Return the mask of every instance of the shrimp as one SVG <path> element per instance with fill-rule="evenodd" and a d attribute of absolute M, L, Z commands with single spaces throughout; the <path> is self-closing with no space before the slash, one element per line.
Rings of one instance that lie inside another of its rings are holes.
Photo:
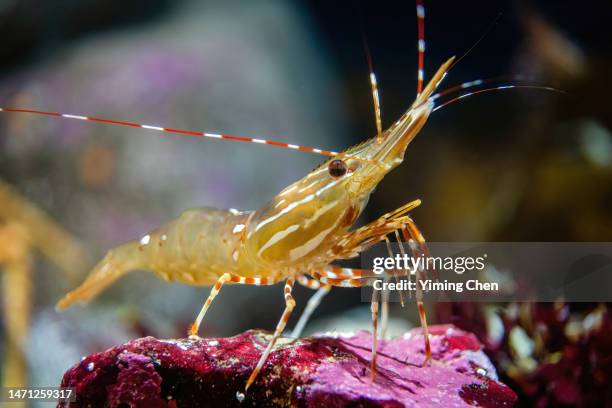
<path fill-rule="evenodd" d="M 423 69 L 424 41 L 424 10 L 422 1 L 417 1 L 418 33 L 418 77 L 416 99 L 403 115 L 386 130 L 382 131 L 376 78 L 370 68 L 370 76 L 377 128 L 377 136 L 342 152 L 337 152 L 260 139 L 181 130 L 101 118 L 17 108 L 0 108 L 4 112 L 29 113 L 142 128 L 157 131 L 214 139 L 259 143 L 319 154 L 330 157 L 305 177 L 288 186 L 261 208 L 244 212 L 231 209 L 199 208 L 187 210 L 176 219 L 141 237 L 109 251 L 80 286 L 67 294 L 58 302 L 57 307 L 61 311 L 76 302 L 88 302 L 120 277 L 134 270 L 148 270 L 164 281 L 213 287 L 189 330 L 189 336 L 197 336 L 206 313 L 215 298 L 225 284 L 270 285 L 284 282 L 285 308 L 272 336 L 246 383 L 245 391 L 253 384 L 286 325 L 296 304 L 291 292 L 296 282 L 317 291 L 310 300 L 293 333 L 297 338 L 309 315 L 332 287 L 364 287 L 376 277 L 371 271 L 337 267 L 335 261 L 353 258 L 380 241 L 389 244 L 387 236 L 393 234 L 413 243 L 418 253 L 427 254 L 425 239 L 408 213 L 420 205 L 420 200 L 414 200 L 359 228 L 352 228 L 365 207 L 372 192 L 387 174 L 402 163 L 407 147 L 420 131 L 433 111 L 465 96 L 494 89 L 508 89 L 516 86 L 502 86 L 465 94 L 434 108 L 434 101 L 449 91 L 433 94 L 453 64 L 454 56 L 443 63 L 425 86 Z M 370 374 L 373 381 L 376 370 L 377 329 L 379 309 L 378 291 L 374 291 L 371 308 L 374 331 Z M 424 337 L 425 363 L 432 357 L 422 293 L 417 290 L 416 299 Z M 465 83 L 455 88 L 461 90 L 482 84 L 487 80 L 478 80 Z M 422 279 L 423 270 L 416 270 L 417 279 Z"/>
<path fill-rule="evenodd" d="M 428 85 L 402 117 L 384 133 L 329 159 L 303 178 L 290 185 L 260 209 L 249 212 L 204 208 L 187 210 L 175 220 L 133 241 L 112 250 L 98 263 L 83 284 L 63 297 L 58 304 L 58 309 L 64 309 L 77 301 L 86 302 L 127 272 L 138 269 L 150 270 L 163 280 L 196 285 L 213 285 L 211 292 L 189 331 L 190 335 L 195 336 L 210 305 L 225 283 L 272 285 L 284 281 L 285 309 L 267 348 L 247 383 L 247 388 L 251 385 L 285 326 L 296 304 L 291 294 L 295 281 L 309 285 L 304 278 L 313 279 L 326 286 L 362 286 L 374 275 L 342 268 L 343 275 L 337 277 L 337 267 L 331 265 L 334 261 L 353 257 L 395 231 L 401 231 L 419 241 L 423 241 L 407 213 L 421 202 L 414 201 L 361 228 L 350 230 L 365 206 L 371 193 L 387 173 L 402 163 L 406 148 L 422 128 L 434 106 L 428 99 L 452 63 L 452 57 L 441 66 Z"/>

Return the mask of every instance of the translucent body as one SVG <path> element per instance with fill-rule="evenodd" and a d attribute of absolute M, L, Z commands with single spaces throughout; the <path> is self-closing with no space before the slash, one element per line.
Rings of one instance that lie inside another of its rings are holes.
<path fill-rule="evenodd" d="M 452 62 L 452 58 L 442 65 L 429 84 L 406 113 L 379 138 L 375 137 L 340 154 L 349 170 L 343 176 L 333 177 L 328 170 L 330 159 L 301 179 L 286 188 L 259 210 L 252 212 L 203 208 L 185 211 L 180 217 L 136 240 L 111 250 L 97 265 L 83 284 L 65 296 L 57 305 L 61 310 L 76 301 L 88 301 L 117 278 L 134 269 L 150 270 L 163 279 L 197 285 L 211 285 L 226 273 L 246 278 L 263 279 L 273 282 L 305 272 L 323 269 L 336 259 L 353 256 L 364 246 L 354 247 L 364 239 L 352 240 L 349 231 L 366 204 L 370 194 L 387 173 L 402 162 L 406 148 L 425 123 L 433 106 L 428 99 Z M 400 225 L 390 224 L 384 231 L 397 229 Z M 375 235 L 372 244 L 384 236 Z"/>

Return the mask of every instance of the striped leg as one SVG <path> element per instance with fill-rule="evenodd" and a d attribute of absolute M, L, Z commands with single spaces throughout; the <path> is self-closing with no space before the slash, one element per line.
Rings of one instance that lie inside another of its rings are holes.
<path fill-rule="evenodd" d="M 423 299 L 423 294 L 420 285 L 417 283 L 416 297 L 419 316 L 425 341 L 425 354 L 426 358 L 425 363 L 431 360 L 431 348 L 429 336 L 427 319 Z M 421 241 L 424 243 L 424 239 L 418 230 L 419 229 L 413 229 L 408 225 L 401 230 L 405 240 L 413 239 L 417 243 Z M 416 281 L 420 283 L 423 278 L 423 267 L 418 267 L 416 273 Z M 424 252 L 421 245 L 418 250 L 422 254 L 428 254 L 428 252 Z M 416 228 L 414 222 L 411 224 Z M 419 233 L 415 236 L 415 231 Z"/>
<path fill-rule="evenodd" d="M 382 294 L 381 305 L 381 318 L 380 316 L 381 328 L 380 335 L 381 339 L 385 340 L 388 326 L 389 314 L 389 306 L 390 290 L 384 290 Z M 389 282 L 389 278 L 386 274 L 383 279 L 383 281 L 385 284 Z"/>
<path fill-rule="evenodd" d="M 189 336 L 197 336 L 203 319 L 213 300 L 218 294 L 223 285 L 228 282 L 251 285 L 272 285 L 278 282 L 278 281 L 272 279 L 255 277 L 256 278 L 251 277 L 247 278 L 234 274 L 228 273 L 224 273 L 217 281 L 212 288 L 209 296 L 203 305 L 194 323 L 192 324 L 188 333 Z"/>
<path fill-rule="evenodd" d="M 384 290 L 382 296 L 381 324 L 381 338 L 385 340 L 388 325 L 389 313 L 389 300 L 390 294 L 389 290 Z M 394 257 L 391 244 L 387 236 L 384 239 L 387 249 L 390 258 Z M 385 274 L 384 279 L 384 283 L 386 283 L 390 280 L 388 274 Z M 397 283 L 399 280 L 398 275 L 394 270 L 394 277 Z M 400 291 L 400 296 L 402 307 L 403 305 L 403 297 Z"/>
<path fill-rule="evenodd" d="M 275 331 L 264 352 L 260 358 L 255 368 L 248 379 L 245 387 L 245 391 L 247 390 L 257 377 L 277 340 L 284 330 L 287 322 L 296 304 L 294 299 L 291 294 L 295 280 L 294 278 L 288 278 L 284 287 L 285 309 L 278 323 Z"/>
<path fill-rule="evenodd" d="M 329 265 L 322 269 L 314 271 L 315 278 L 318 280 L 320 279 L 316 277 L 323 277 L 337 281 L 357 279 L 378 278 L 379 276 L 375 274 L 371 270 L 351 268 L 342 267 L 334 265 Z"/>
<path fill-rule="evenodd" d="M 411 236 L 418 246 L 420 251 L 423 253 L 426 258 L 430 256 L 429 250 L 425 239 L 413 219 L 409 217 L 406 217 L 406 226 Z M 436 270 L 432 268 L 433 278 L 437 281 L 438 279 L 438 274 Z M 429 272 L 429 270 L 426 271 Z"/>
<path fill-rule="evenodd" d="M 344 278 L 330 278 L 326 276 L 322 271 L 318 271 L 313 273 L 313 277 L 323 284 L 332 286 L 337 287 L 348 287 L 346 288 L 355 287 L 362 287 L 367 285 L 374 277 L 370 277 Z"/>
<path fill-rule="evenodd" d="M 318 290 L 311 296 L 295 327 L 292 332 L 291 337 L 295 338 L 299 338 L 303 330 L 314 311 L 318 307 L 322 300 L 331 290 L 331 285 L 321 285 L 318 280 L 310 279 L 303 275 L 299 275 L 297 279 L 298 283 L 309 288 Z"/>
<path fill-rule="evenodd" d="M 378 297 L 379 295 L 379 291 L 373 289 L 372 296 L 371 304 L 372 324 L 372 339 L 371 362 L 371 367 L 370 378 L 373 383 L 375 378 L 376 372 L 377 351 L 378 335 L 378 325 L 379 303 Z"/>
<path fill-rule="evenodd" d="M 348 232 L 338 239 L 338 243 L 328 254 L 336 259 L 348 259 L 358 256 L 362 251 L 383 240 L 389 234 L 401 228 L 408 222 L 409 218 L 406 214 L 420 205 L 421 200 L 414 200 L 393 211 L 385 214 L 374 221 L 353 231 Z"/>
<path fill-rule="evenodd" d="M 309 278 L 309 277 L 303 274 L 302 275 L 298 275 L 297 279 L 296 279 L 299 284 L 310 289 L 316 290 L 320 288 L 321 286 L 320 282 L 318 280 Z"/>

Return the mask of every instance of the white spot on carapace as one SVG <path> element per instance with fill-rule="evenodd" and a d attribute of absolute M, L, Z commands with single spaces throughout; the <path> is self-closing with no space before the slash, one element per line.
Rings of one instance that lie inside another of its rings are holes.
<path fill-rule="evenodd" d="M 147 234 L 140 239 L 140 243 L 141 245 L 145 245 L 149 244 L 151 238 L 150 235 Z"/>
<path fill-rule="evenodd" d="M 90 362 L 87 366 L 87 370 L 90 371 L 90 372 L 94 370 L 95 366 L 96 365 L 92 362 Z"/>
<path fill-rule="evenodd" d="M 243 402 L 245 398 L 245 394 L 241 392 L 237 391 L 236 394 L 236 399 L 241 403 Z"/>
<path fill-rule="evenodd" d="M 216 340 L 211 340 L 206 343 L 210 346 L 216 346 L 220 343 Z"/>
<path fill-rule="evenodd" d="M 233 234 L 237 234 L 241 232 L 245 229 L 245 225 L 243 224 L 236 224 L 233 229 L 232 232 Z"/>

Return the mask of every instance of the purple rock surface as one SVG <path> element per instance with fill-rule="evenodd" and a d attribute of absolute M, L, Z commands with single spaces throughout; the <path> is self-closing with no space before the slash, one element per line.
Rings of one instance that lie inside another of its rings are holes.
<path fill-rule="evenodd" d="M 374 382 L 370 382 L 371 334 L 364 331 L 348 335 L 330 334 L 296 340 L 281 339 L 252 387 L 244 394 L 244 385 L 269 338 L 269 333 L 253 330 L 228 338 L 161 340 L 146 336 L 89 356 L 65 372 L 61 386 L 76 388 L 77 402 L 70 407 L 241 407 L 250 406 L 271 407 L 284 406 L 307 407 L 405 407 L 413 406 L 450 407 L 482 406 L 487 407 L 509 407 L 515 404 L 516 396 L 512 390 L 497 380 L 495 369 L 481 350 L 482 346 L 475 336 L 452 326 L 443 325 L 431 327 L 433 360 L 424 365 L 423 337 L 419 329 L 412 330 L 400 338 L 379 343 L 378 371 Z"/>

